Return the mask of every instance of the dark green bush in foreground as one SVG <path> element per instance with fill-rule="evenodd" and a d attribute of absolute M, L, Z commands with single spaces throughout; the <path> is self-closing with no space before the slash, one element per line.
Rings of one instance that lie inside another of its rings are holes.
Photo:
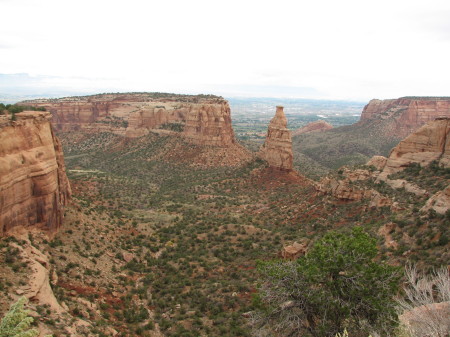
<path fill-rule="evenodd" d="M 262 278 L 262 283 L 259 294 L 259 309 L 253 313 L 252 322 L 254 329 L 264 331 L 269 334 L 288 336 L 333 336 L 347 328 L 351 334 L 366 333 L 373 329 L 387 333 L 396 326 L 396 316 L 393 297 L 398 291 L 400 274 L 397 268 L 374 261 L 377 251 L 375 240 L 359 228 L 355 228 L 349 233 L 329 232 L 311 248 L 307 255 L 295 261 L 274 261 L 261 263 L 259 268 Z"/>

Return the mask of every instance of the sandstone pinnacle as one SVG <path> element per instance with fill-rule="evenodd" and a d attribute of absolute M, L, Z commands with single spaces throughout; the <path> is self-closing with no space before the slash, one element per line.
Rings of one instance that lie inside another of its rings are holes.
<path fill-rule="evenodd" d="M 269 166 L 275 168 L 289 171 L 293 169 L 293 158 L 292 147 L 291 132 L 287 128 L 287 119 L 284 113 L 282 106 L 277 106 L 275 115 L 269 123 L 268 130 L 265 142 L 260 151 L 259 156 L 268 162 Z"/>

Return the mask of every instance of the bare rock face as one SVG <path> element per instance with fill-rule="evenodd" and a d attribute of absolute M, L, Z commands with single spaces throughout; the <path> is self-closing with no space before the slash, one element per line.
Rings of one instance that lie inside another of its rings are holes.
<path fill-rule="evenodd" d="M 322 132 L 333 128 L 333 126 L 327 122 L 323 120 L 319 120 L 307 124 L 307 125 L 296 130 L 292 132 L 292 136 L 296 136 L 301 134 L 315 132 Z"/>
<path fill-rule="evenodd" d="M 259 153 L 260 157 L 268 162 L 270 167 L 289 171 L 293 169 L 293 158 L 291 132 L 287 128 L 287 121 L 282 106 L 277 106 L 276 114 L 269 123 L 268 130 L 265 142 Z"/>
<path fill-rule="evenodd" d="M 20 256 L 21 254 L 22 261 L 26 262 L 31 272 L 29 276 L 29 283 L 19 288 L 16 292 L 32 300 L 36 301 L 41 305 L 47 305 L 59 315 L 65 311 L 60 305 L 55 297 L 50 284 L 50 264 L 47 256 L 37 249 L 28 241 L 22 246 L 15 244 L 12 245 L 18 249 Z"/>
<path fill-rule="evenodd" d="M 325 177 L 315 184 L 316 191 L 322 194 L 329 195 L 342 201 L 359 201 L 365 199 L 369 200 L 369 208 L 379 208 L 392 205 L 393 204 L 391 199 L 381 194 L 373 189 L 365 189 L 354 185 L 353 182 L 360 180 L 366 180 L 370 178 L 369 172 L 365 170 L 359 170 L 353 171 L 346 169 L 342 178 L 343 179 L 338 179 L 331 177 Z"/>
<path fill-rule="evenodd" d="M 430 122 L 425 125 L 402 141 L 391 151 L 384 168 L 379 177 L 380 180 L 385 180 L 388 175 L 402 170 L 409 165 L 416 162 L 422 166 L 427 166 L 433 161 L 438 161 L 441 166 L 450 167 L 450 118 L 442 118 Z"/>
<path fill-rule="evenodd" d="M 79 97 L 71 97 L 59 99 L 45 99 L 21 102 L 21 104 L 45 108 L 53 114 L 52 122 L 56 130 L 63 132 L 82 131 L 87 133 L 110 132 L 130 138 L 142 137 L 150 132 L 163 128 L 166 133 L 175 132 L 184 137 L 193 144 L 200 145 L 227 147 L 236 143 L 231 123 L 231 114 L 228 102 L 221 97 L 209 95 L 183 95 L 152 93 L 126 93 L 122 94 L 107 94 Z"/>
<path fill-rule="evenodd" d="M 422 212 L 426 212 L 430 210 L 431 209 L 435 210 L 437 213 L 441 214 L 445 214 L 450 208 L 450 185 L 443 190 L 436 193 L 430 198 L 429 198 L 425 204 L 421 209 Z"/>
<path fill-rule="evenodd" d="M 367 190 L 361 189 L 356 187 L 351 184 L 351 180 L 347 178 L 341 180 L 328 177 L 323 177 L 319 182 L 314 185 L 317 191 L 322 193 L 331 195 L 336 198 L 345 201 L 357 201 L 361 200 L 365 198 L 370 198 L 372 194 L 372 190 Z"/>
<path fill-rule="evenodd" d="M 139 108 L 138 110 L 131 113 L 128 118 L 128 124 L 125 135 L 130 138 L 134 138 L 143 136 L 147 134 L 152 130 L 169 123 L 175 123 L 184 124 L 189 110 L 189 106 L 175 107 L 166 104 L 164 105 L 149 105 Z"/>
<path fill-rule="evenodd" d="M 51 231 L 55 230 L 60 227 L 63 216 L 63 210 L 71 194 L 70 186 L 66 176 L 61 145 L 54 134 L 49 120 L 51 116 L 48 112 L 24 112 L 16 114 L 17 120 L 13 122 L 3 119 L 0 124 L 0 236 L 13 227 L 22 226 L 26 227 L 31 226 L 43 227 Z"/>
<path fill-rule="evenodd" d="M 446 117 L 450 118 L 450 98 L 446 97 L 402 97 L 404 98 L 383 100 L 373 99 L 365 106 L 361 115 L 360 123 L 371 121 L 383 122 L 383 128 L 386 136 L 391 136 L 404 138 L 417 129 L 428 122 L 438 118 Z"/>
<path fill-rule="evenodd" d="M 235 143 L 234 131 L 233 131 L 231 123 L 231 114 L 228 102 L 224 101 L 220 103 L 212 104 L 191 105 L 187 114 L 186 123 L 184 130 L 184 135 L 194 143 L 199 145 L 222 146 L 229 146 Z"/>
<path fill-rule="evenodd" d="M 310 241 L 306 240 L 300 243 L 296 242 L 295 241 L 292 245 L 284 246 L 283 248 L 279 254 L 282 258 L 287 259 L 293 260 L 298 258 L 301 256 L 305 255 L 308 249 L 308 244 L 309 242 Z"/>
<path fill-rule="evenodd" d="M 384 166 L 385 167 L 387 160 L 387 158 L 383 156 L 373 156 L 366 164 L 366 166 L 372 166 L 376 168 L 379 171 L 383 170 Z"/>

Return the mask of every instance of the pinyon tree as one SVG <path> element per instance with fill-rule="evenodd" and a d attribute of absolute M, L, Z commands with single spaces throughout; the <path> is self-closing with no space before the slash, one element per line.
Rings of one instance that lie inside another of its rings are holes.
<path fill-rule="evenodd" d="M 13 304 L 0 323 L 0 337 L 33 337 L 38 336 L 39 332 L 35 329 L 30 329 L 30 326 L 33 321 L 33 318 L 29 316 L 29 311 L 24 309 L 24 305 L 28 302 L 26 297 L 21 297 L 17 302 Z M 45 337 L 51 337 L 50 335 Z"/>
<path fill-rule="evenodd" d="M 346 328 L 352 335 L 374 331 L 383 331 L 383 335 L 388 335 L 397 323 L 394 296 L 398 293 L 400 274 L 399 269 L 376 261 L 377 251 L 375 239 L 366 234 L 361 228 L 356 227 L 350 233 L 330 232 L 316 242 L 306 255 L 295 261 L 274 261 L 260 263 L 259 268 L 262 277 L 257 304 L 259 308 L 252 313 L 251 319 L 254 335 L 259 336 L 312 336 L 317 337 L 334 336 Z"/>

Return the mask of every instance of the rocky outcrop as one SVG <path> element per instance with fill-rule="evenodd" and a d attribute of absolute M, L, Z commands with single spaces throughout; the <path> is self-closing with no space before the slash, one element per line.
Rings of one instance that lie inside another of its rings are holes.
<path fill-rule="evenodd" d="M 68 180 L 66 176 L 61 145 L 54 134 L 49 120 L 51 116 L 48 112 L 24 112 L 16 114 L 16 121 L 2 120 L 0 134 L 0 236 L 4 235 L 9 229 L 19 226 L 27 227 L 32 226 L 42 227 L 52 231 L 60 227 L 62 220 L 65 206 L 70 198 L 71 192 Z"/>
<path fill-rule="evenodd" d="M 16 295 L 24 296 L 40 305 L 47 305 L 56 313 L 60 314 L 66 311 L 60 306 L 60 305 L 55 297 L 50 284 L 50 265 L 48 257 L 36 248 L 27 240 L 25 235 L 22 236 L 24 244 L 21 245 L 13 243 L 12 246 L 16 248 L 18 251 L 22 261 L 27 264 L 30 271 L 28 278 L 28 284 L 23 285 L 16 290 Z"/>
<path fill-rule="evenodd" d="M 234 131 L 233 131 L 231 123 L 231 114 L 228 102 L 225 101 L 213 104 L 190 105 L 186 118 L 186 122 L 183 134 L 194 143 L 199 145 L 222 146 L 229 146 L 235 143 Z"/>
<path fill-rule="evenodd" d="M 298 258 L 301 256 L 305 255 L 308 249 L 309 240 L 305 240 L 300 243 L 296 242 L 295 241 L 292 245 L 284 246 L 283 248 L 279 254 L 281 258 L 293 260 Z"/>
<path fill-rule="evenodd" d="M 423 166 L 427 166 L 433 161 L 438 161 L 439 165 L 446 167 L 450 167 L 450 118 L 442 118 L 430 122 L 425 125 L 402 141 L 392 150 L 378 179 L 385 180 L 389 174 L 395 173 L 400 171 L 413 163 L 417 163 Z"/>
<path fill-rule="evenodd" d="M 131 93 L 127 94 L 107 94 L 79 97 L 71 97 L 59 99 L 27 101 L 20 103 L 37 107 L 43 107 L 53 115 L 52 122 L 56 130 L 63 132 L 76 131 L 83 131 L 89 133 L 110 132 L 132 138 L 144 136 L 152 130 L 163 128 L 169 131 L 177 132 L 194 144 L 211 146 L 228 147 L 236 142 L 231 123 L 231 114 L 228 102 L 221 97 L 209 95 L 183 95 L 152 93 Z"/>
<path fill-rule="evenodd" d="M 369 208 L 379 208 L 392 205 L 393 204 L 391 199 L 372 189 L 363 188 L 354 184 L 355 181 L 362 180 L 368 180 L 371 176 L 368 170 L 358 170 L 352 171 L 345 168 L 342 178 L 339 179 L 331 177 L 323 177 L 320 181 L 315 183 L 315 187 L 316 191 L 322 194 L 331 196 L 342 201 L 359 201 L 365 199 L 369 200 Z"/>
<path fill-rule="evenodd" d="M 353 185 L 351 181 L 346 178 L 342 179 L 337 179 L 329 177 L 323 177 L 319 182 L 315 184 L 316 190 L 324 194 L 328 194 L 338 199 L 346 201 L 358 201 L 365 198 L 370 198 L 373 193 L 369 190 L 365 190 Z"/>
<path fill-rule="evenodd" d="M 398 138 L 404 138 L 417 129 L 428 122 L 441 117 L 450 117 L 450 97 L 402 97 L 404 98 L 383 100 L 373 99 L 365 106 L 361 115 L 360 123 L 371 122 L 376 121 L 382 123 L 382 129 L 385 136 L 390 136 Z"/>
<path fill-rule="evenodd" d="M 307 124 L 307 125 L 296 130 L 292 132 L 292 136 L 296 136 L 301 134 L 315 132 L 322 132 L 333 128 L 333 126 L 327 122 L 323 120 L 319 120 Z"/>
<path fill-rule="evenodd" d="M 441 214 L 445 214 L 450 208 L 450 185 L 443 190 L 436 193 L 430 198 L 429 198 L 425 204 L 421 209 L 422 212 L 426 212 L 432 209 L 438 213 Z"/>
<path fill-rule="evenodd" d="M 375 167 L 375 169 L 379 171 L 383 170 L 386 164 L 387 160 L 387 158 L 383 156 L 380 156 L 376 155 L 378 156 L 373 156 L 366 164 L 366 166 L 371 166 Z"/>
<path fill-rule="evenodd" d="M 186 117 L 189 111 L 189 106 L 181 107 L 172 107 L 164 105 L 148 105 L 137 109 L 139 110 L 131 112 L 128 119 L 128 125 L 126 131 L 126 136 L 130 138 L 135 138 L 143 136 L 149 133 L 151 129 L 156 129 L 166 124 L 177 123 L 184 125 L 186 120 Z"/>
<path fill-rule="evenodd" d="M 268 162 L 269 166 L 275 168 L 289 171 L 293 169 L 293 158 L 291 132 L 287 128 L 287 121 L 282 106 L 277 106 L 276 113 L 269 124 L 266 139 L 264 144 L 261 148 L 259 154 L 260 157 Z"/>

